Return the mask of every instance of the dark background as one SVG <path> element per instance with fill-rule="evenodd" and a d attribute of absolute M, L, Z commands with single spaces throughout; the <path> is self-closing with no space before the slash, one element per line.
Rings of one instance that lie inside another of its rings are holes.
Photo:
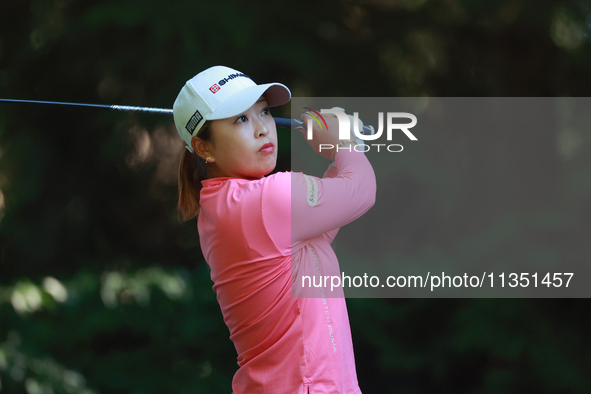
<path fill-rule="evenodd" d="M 169 116 L 111 112 L 107 110 L 19 104 L 0 104 L 0 393 L 229 393 L 237 358 L 211 287 L 208 269 L 201 256 L 195 221 L 181 224 L 176 220 L 176 172 L 183 147 Z M 590 1 L 363 0 L 310 2 L 158 1 L 1 0 L 0 7 L 0 97 L 6 98 L 163 107 L 170 108 L 184 82 L 206 67 L 223 63 L 246 73 L 258 82 L 283 81 L 295 96 L 527 96 L 588 96 L 591 89 Z M 536 299 L 348 299 L 360 386 L 364 393 L 591 393 L 588 300 Z M 469 208 L 482 203 L 484 196 L 494 193 L 513 211 L 539 206 L 551 211 L 555 199 L 567 194 L 580 220 L 576 239 L 563 237 L 560 229 L 541 224 L 549 243 L 561 245 L 560 254 L 534 243 L 529 250 L 538 260 L 568 258 L 588 262 L 587 242 L 591 233 L 591 133 L 579 129 L 572 138 L 537 138 L 531 131 L 517 137 L 518 145 L 491 145 L 466 138 L 462 150 L 454 139 L 441 139 L 441 153 L 419 172 L 399 171 L 400 193 L 391 198 L 413 203 L 396 222 L 391 251 L 404 256 L 419 255 L 429 264 L 429 245 L 448 229 L 429 220 L 444 216 L 466 235 L 475 229 L 486 235 L 465 251 L 470 254 L 496 253 L 496 259 L 516 258 L 510 219 L 500 227 L 490 218 L 503 213 Z M 444 204 L 434 204 L 429 192 L 438 185 L 438 163 L 465 162 L 467 155 L 485 155 L 491 166 L 462 174 L 458 181 L 468 189 L 459 203 L 482 215 L 449 214 Z M 543 144 L 535 173 L 547 178 L 546 188 L 533 189 L 507 175 L 521 166 L 519 146 Z M 289 169 L 289 138 L 282 135 L 280 169 Z M 518 200 L 501 193 L 508 181 Z M 274 115 L 289 116 L 289 108 L 281 108 Z M 524 231 L 536 231 L 536 221 Z"/>

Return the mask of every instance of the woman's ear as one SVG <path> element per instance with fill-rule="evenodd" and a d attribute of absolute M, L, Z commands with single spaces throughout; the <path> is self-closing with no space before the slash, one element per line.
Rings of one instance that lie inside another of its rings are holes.
<path fill-rule="evenodd" d="M 208 157 L 211 157 L 210 147 L 210 143 L 207 141 L 203 140 L 197 136 L 194 136 L 191 140 L 191 145 L 193 149 L 198 156 L 204 160 Z"/>

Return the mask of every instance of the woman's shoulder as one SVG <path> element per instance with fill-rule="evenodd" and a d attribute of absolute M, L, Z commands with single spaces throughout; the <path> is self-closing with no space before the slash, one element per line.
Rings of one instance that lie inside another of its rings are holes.
<path fill-rule="evenodd" d="M 235 201 L 250 201 L 251 203 L 260 198 L 268 200 L 277 198 L 284 199 L 286 193 L 289 194 L 291 190 L 291 172 L 280 172 L 258 179 L 250 180 L 239 178 L 232 178 L 220 179 L 216 182 L 210 182 L 208 189 L 213 185 L 215 190 L 217 185 L 220 192 L 229 196 L 234 196 L 230 198 Z"/>
<path fill-rule="evenodd" d="M 278 172 L 264 178 L 264 187 L 268 190 L 272 190 L 279 189 L 279 191 L 283 191 L 287 190 L 288 194 L 290 191 L 292 175 L 292 172 Z"/>
<path fill-rule="evenodd" d="M 261 179 L 261 193 L 264 206 L 265 205 L 277 205 L 275 204 L 285 205 L 285 202 L 290 200 L 291 194 L 291 172 L 278 172 Z"/>
<path fill-rule="evenodd" d="M 259 179 L 249 181 L 245 182 L 241 185 L 242 188 L 251 189 L 255 190 L 256 189 L 283 188 L 291 184 L 291 172 L 278 172 L 271 175 L 266 176 Z"/>
<path fill-rule="evenodd" d="M 273 174 L 263 178 L 261 178 L 267 180 L 265 181 L 271 183 L 286 182 L 290 182 L 292 174 L 292 172 L 278 172 Z"/>

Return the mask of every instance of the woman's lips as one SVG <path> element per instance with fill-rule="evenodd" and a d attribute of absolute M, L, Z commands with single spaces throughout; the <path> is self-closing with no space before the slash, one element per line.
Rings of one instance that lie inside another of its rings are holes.
<path fill-rule="evenodd" d="M 259 152 L 272 153 L 274 150 L 274 145 L 271 143 L 266 143 L 268 144 L 263 145 Z"/>

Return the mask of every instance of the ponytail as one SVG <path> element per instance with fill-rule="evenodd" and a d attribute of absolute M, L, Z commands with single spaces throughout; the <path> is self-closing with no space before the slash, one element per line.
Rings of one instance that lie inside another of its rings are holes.
<path fill-rule="evenodd" d="M 186 148 L 181 157 L 178 176 L 178 190 L 179 194 L 178 207 L 178 217 L 179 221 L 187 221 L 197 216 L 200 208 L 199 201 L 200 192 L 202 187 L 201 181 L 208 178 L 207 169 L 207 165 L 204 160 L 195 153 L 189 152 Z M 210 140 L 211 134 L 209 125 L 209 121 L 204 124 L 199 134 L 199 138 L 206 141 Z"/>

